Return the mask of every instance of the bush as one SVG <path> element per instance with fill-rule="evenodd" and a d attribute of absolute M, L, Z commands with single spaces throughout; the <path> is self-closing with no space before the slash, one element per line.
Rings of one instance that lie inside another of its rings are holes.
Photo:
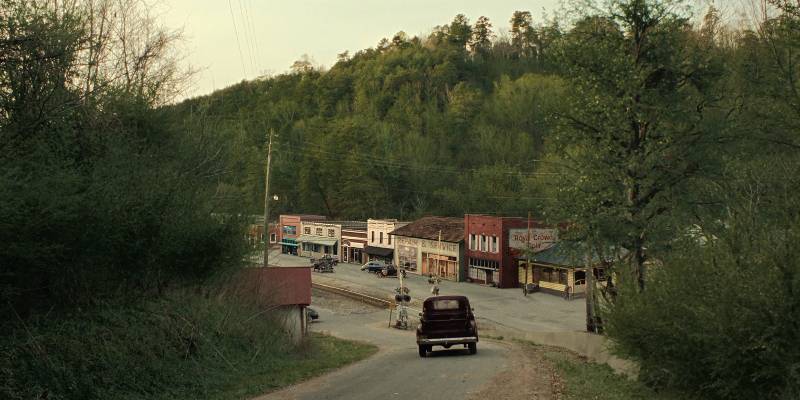
<path fill-rule="evenodd" d="M 105 304 L 90 312 L 77 312 L 59 320 L 31 319 L 0 341 L 0 398 L 15 399 L 43 398 L 54 399 L 148 399 L 242 398 L 287 385 L 334 367 L 365 357 L 374 351 L 374 347 L 319 336 L 299 348 L 293 347 L 277 324 L 257 308 L 231 300 L 209 299 L 199 296 L 171 293 L 163 298 L 134 305 Z"/>
<path fill-rule="evenodd" d="M 615 341 L 615 350 L 623 356 L 638 362 L 641 368 L 640 378 L 655 387 L 674 387 L 694 392 L 707 399 L 795 399 L 800 398 L 800 267 L 800 224 L 791 222 L 784 228 L 774 226 L 756 227 L 751 223 L 733 224 L 704 246 L 688 245 L 664 259 L 664 266 L 653 271 L 646 291 L 639 293 L 624 287 L 615 305 L 606 316 L 608 335 Z"/>

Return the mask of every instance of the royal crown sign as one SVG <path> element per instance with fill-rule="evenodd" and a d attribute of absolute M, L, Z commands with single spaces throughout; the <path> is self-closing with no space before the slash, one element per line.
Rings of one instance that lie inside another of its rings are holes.
<path fill-rule="evenodd" d="M 530 230 L 530 239 L 528 236 L 528 229 L 510 229 L 508 242 L 510 248 L 518 250 L 524 250 L 530 247 L 535 252 L 542 251 L 551 247 L 558 241 L 558 233 L 556 229 L 549 229 L 535 228 Z"/>

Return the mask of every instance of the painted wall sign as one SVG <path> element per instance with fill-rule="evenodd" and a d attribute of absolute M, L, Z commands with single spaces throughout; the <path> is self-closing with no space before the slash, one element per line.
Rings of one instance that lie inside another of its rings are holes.
<path fill-rule="evenodd" d="M 528 238 L 528 229 L 509 229 L 509 247 L 518 250 L 524 250 L 529 246 L 536 252 L 542 251 L 551 247 L 558 241 L 558 231 L 555 229 L 547 229 L 535 228 L 530 230 L 531 234 L 531 238 Z"/>
<path fill-rule="evenodd" d="M 433 251 L 439 250 L 443 253 L 447 252 L 452 253 L 458 253 L 459 249 L 459 245 L 456 243 L 422 239 L 397 236 L 396 239 L 398 245 L 412 246 L 421 248 L 422 249 L 429 249 Z"/>

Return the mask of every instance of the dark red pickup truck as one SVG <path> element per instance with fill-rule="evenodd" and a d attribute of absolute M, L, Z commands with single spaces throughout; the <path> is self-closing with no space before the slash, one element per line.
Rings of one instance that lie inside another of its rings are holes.
<path fill-rule="evenodd" d="M 475 354 L 477 350 L 478 334 L 475 319 L 467 297 L 463 296 L 434 296 L 426 299 L 423 304 L 423 311 L 420 315 L 420 323 L 417 328 L 416 336 L 420 357 L 426 357 L 435 345 L 449 348 L 453 345 L 462 344 L 469 349 L 469 354 Z"/>

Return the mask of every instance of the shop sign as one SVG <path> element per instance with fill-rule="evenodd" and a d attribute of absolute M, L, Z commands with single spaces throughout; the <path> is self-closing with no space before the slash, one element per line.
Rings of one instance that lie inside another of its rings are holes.
<path fill-rule="evenodd" d="M 509 247 L 518 250 L 524 250 L 530 247 L 535 252 L 542 251 L 551 247 L 558 241 L 558 233 L 556 229 L 548 229 L 536 228 L 534 229 L 530 229 L 530 237 L 528 237 L 528 229 L 509 229 Z"/>
<path fill-rule="evenodd" d="M 458 253 L 459 247 L 457 243 L 447 242 L 442 241 L 442 242 L 430 240 L 404 237 L 396 237 L 397 244 L 400 245 L 413 246 L 422 249 L 429 249 L 434 252 L 437 251 L 443 252 Z"/>

